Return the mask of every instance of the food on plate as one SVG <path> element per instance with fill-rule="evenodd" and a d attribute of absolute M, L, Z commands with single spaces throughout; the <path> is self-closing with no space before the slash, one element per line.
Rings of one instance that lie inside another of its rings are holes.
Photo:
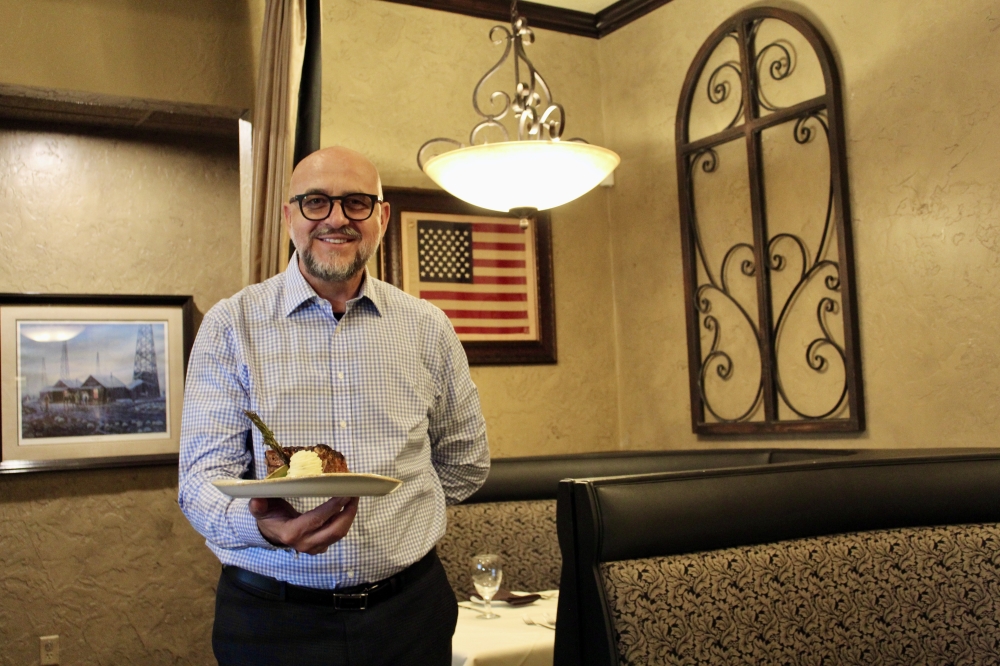
<path fill-rule="evenodd" d="M 271 430 L 254 411 L 244 410 L 245 414 L 260 431 L 265 443 L 269 448 L 265 453 L 267 469 L 267 478 L 316 476 L 320 474 L 349 472 L 345 457 L 339 452 L 323 444 L 307 447 L 283 447 L 276 440 Z"/>
<path fill-rule="evenodd" d="M 345 473 L 349 471 L 345 457 L 339 452 L 326 445 L 321 444 L 311 447 L 281 447 L 283 452 L 289 461 L 289 467 L 287 476 L 310 476 L 322 473 Z M 268 474 L 272 474 L 287 463 L 272 449 L 265 452 Z M 310 463 L 310 459 L 317 461 Z"/>

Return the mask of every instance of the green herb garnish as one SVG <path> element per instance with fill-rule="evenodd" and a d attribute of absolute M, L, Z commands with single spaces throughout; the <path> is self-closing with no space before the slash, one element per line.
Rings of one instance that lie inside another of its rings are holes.
<path fill-rule="evenodd" d="M 290 458 L 276 440 L 273 433 L 270 429 L 256 413 L 245 409 L 244 412 L 261 433 L 265 444 L 275 451 L 279 457 L 286 465 L 290 465 Z M 276 470 L 273 474 L 278 474 Z"/>

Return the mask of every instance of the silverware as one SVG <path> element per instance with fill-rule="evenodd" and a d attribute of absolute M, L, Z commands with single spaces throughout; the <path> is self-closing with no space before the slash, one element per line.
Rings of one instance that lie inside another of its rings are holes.
<path fill-rule="evenodd" d="M 531 625 L 544 627 L 552 630 L 556 630 L 555 622 L 546 612 L 541 615 L 545 619 L 540 620 L 527 614 L 522 615 L 522 619 L 526 624 Z"/>

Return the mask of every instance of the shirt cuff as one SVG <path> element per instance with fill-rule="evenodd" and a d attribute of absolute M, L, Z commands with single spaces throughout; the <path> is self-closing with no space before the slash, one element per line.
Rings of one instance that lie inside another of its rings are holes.
<path fill-rule="evenodd" d="M 250 547 L 264 548 L 271 550 L 283 549 L 271 543 L 260 533 L 256 519 L 249 510 L 249 499 L 235 499 L 230 504 L 228 510 L 228 517 L 233 530 L 239 541 Z"/>

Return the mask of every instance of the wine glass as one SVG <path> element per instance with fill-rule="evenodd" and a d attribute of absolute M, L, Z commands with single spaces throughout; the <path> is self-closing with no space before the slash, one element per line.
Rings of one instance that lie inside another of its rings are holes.
<path fill-rule="evenodd" d="M 499 618 L 500 616 L 492 612 L 491 601 L 493 597 L 499 589 L 502 579 L 502 558 L 496 554 L 479 554 L 472 558 L 472 574 L 473 582 L 478 593 L 485 603 L 485 612 L 479 615 L 479 619 L 490 619 Z"/>

